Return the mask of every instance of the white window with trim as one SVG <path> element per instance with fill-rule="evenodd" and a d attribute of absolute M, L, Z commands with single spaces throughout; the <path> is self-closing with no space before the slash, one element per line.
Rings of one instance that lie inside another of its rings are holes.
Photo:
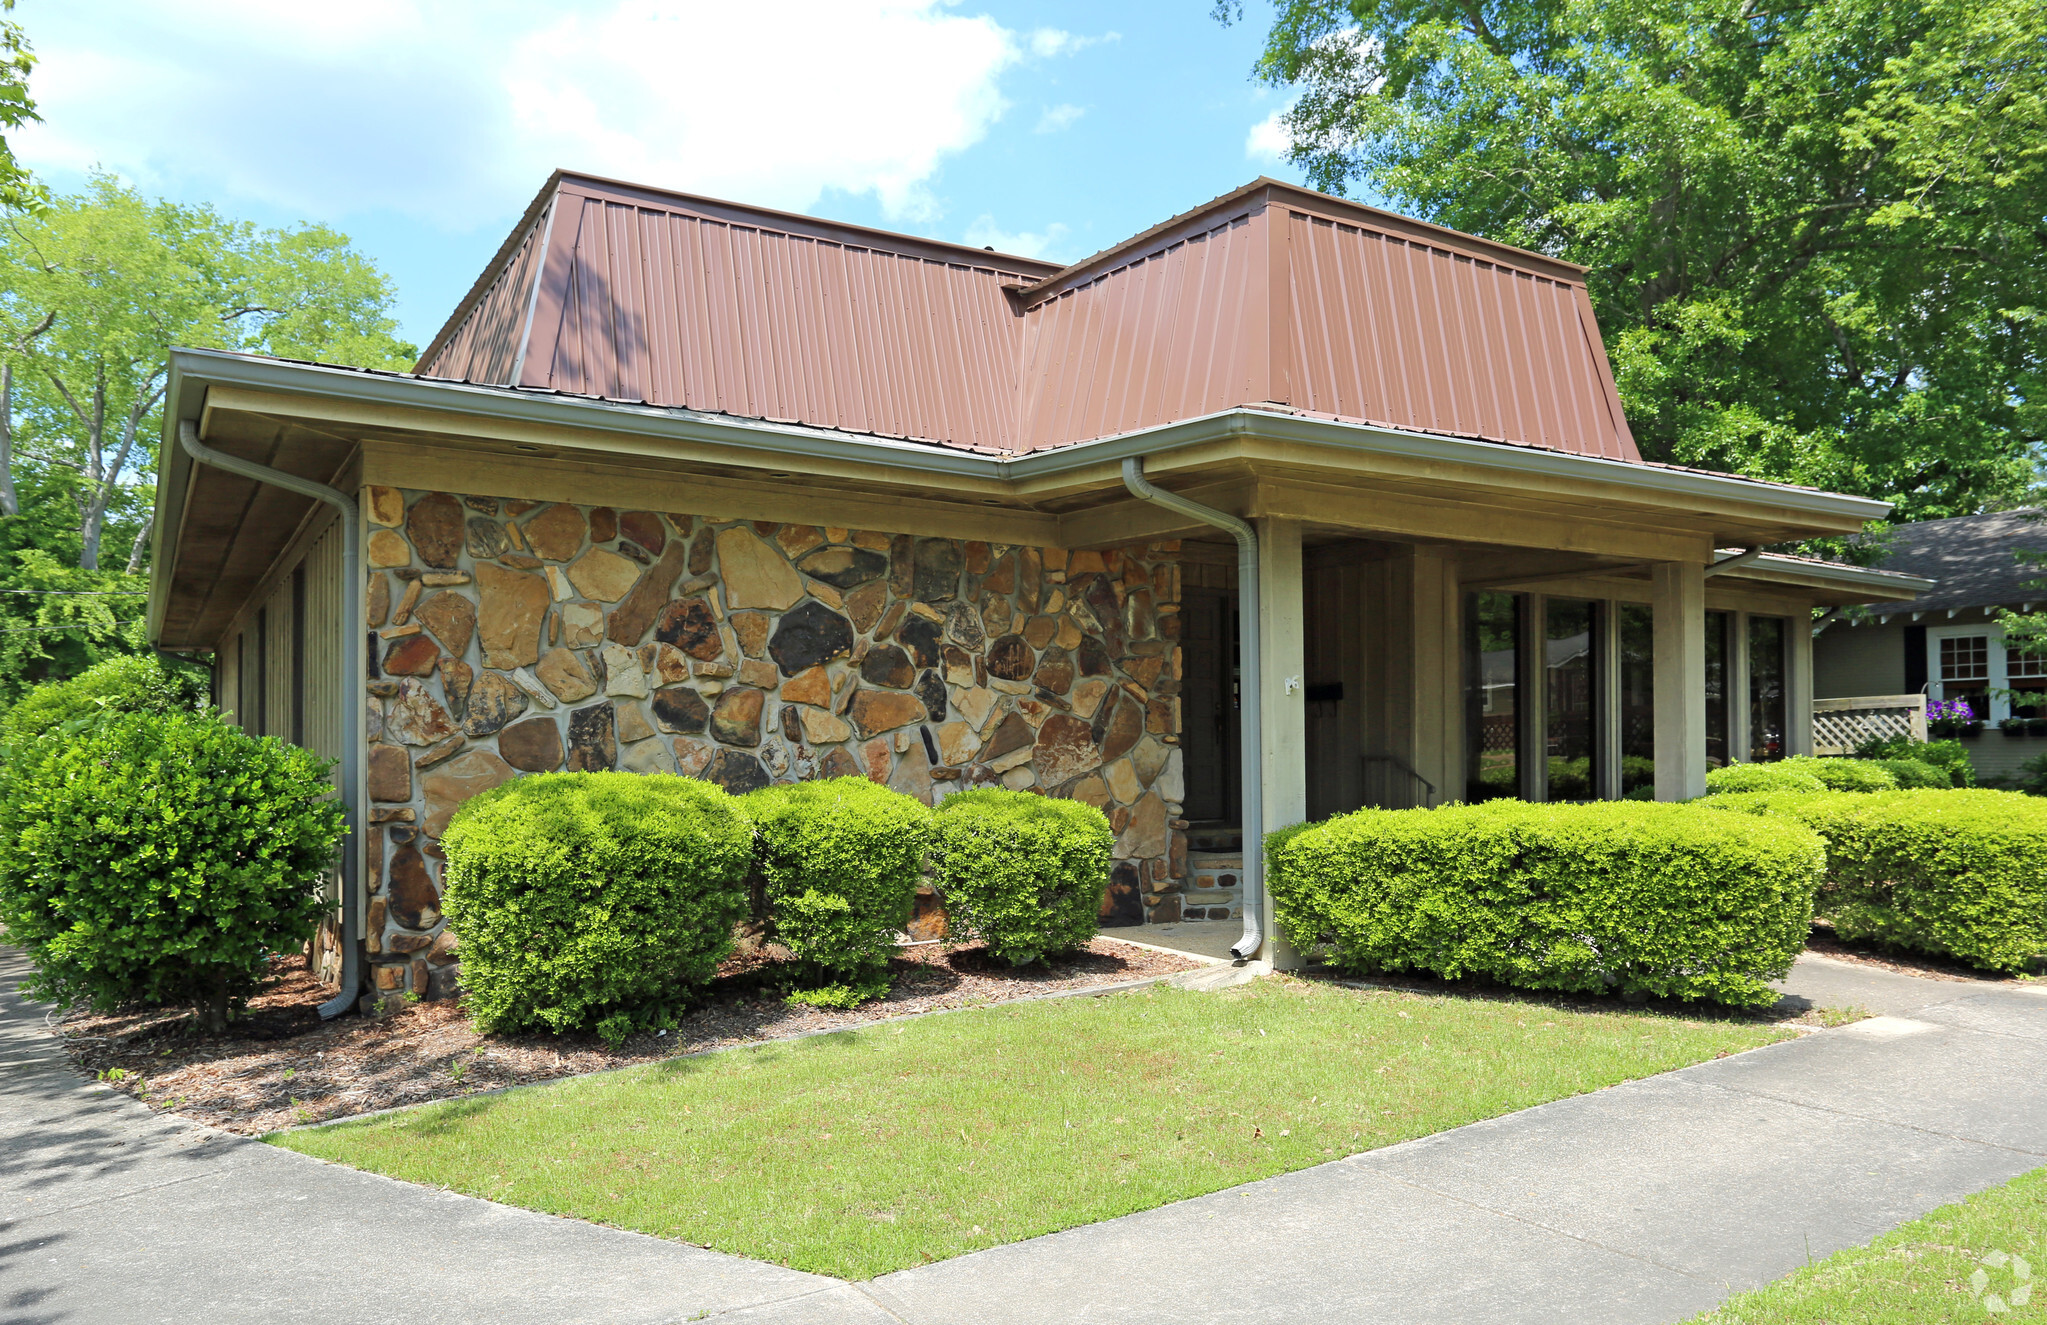
<path fill-rule="evenodd" d="M 1977 720 L 1995 724 L 2014 718 L 2047 718 L 2047 657 L 2023 655 L 2007 648 L 2000 629 L 1992 623 L 1965 626 L 1930 627 L 1927 632 L 1927 690 L 1930 700 L 1966 701 Z"/>

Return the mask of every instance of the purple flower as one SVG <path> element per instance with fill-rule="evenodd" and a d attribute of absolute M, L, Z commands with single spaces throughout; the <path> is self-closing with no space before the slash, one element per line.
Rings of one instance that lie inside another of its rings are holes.
<path fill-rule="evenodd" d="M 1938 720 L 1971 721 L 1975 716 L 1972 708 L 1966 700 L 1957 699 L 1950 701 L 1932 701 L 1928 706 L 1928 719 Z"/>

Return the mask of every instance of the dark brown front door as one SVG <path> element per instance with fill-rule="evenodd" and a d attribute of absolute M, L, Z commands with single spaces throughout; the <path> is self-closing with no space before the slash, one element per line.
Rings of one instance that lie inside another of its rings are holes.
<path fill-rule="evenodd" d="M 1236 669 L 1236 625 L 1235 596 L 1219 590 L 1190 588 L 1182 593 L 1183 707 L 1186 797 L 1183 814 L 1192 823 L 1237 826 L 1240 816 L 1240 772 Z"/>

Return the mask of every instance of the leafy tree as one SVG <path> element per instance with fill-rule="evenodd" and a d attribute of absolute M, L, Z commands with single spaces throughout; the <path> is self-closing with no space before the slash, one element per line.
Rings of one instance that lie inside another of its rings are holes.
<path fill-rule="evenodd" d="M 12 130 L 41 118 L 28 91 L 28 76 L 35 64 L 35 56 L 21 27 L 10 20 L 0 20 L 0 130 Z M 4 135 L 0 132 L 0 208 L 19 209 L 35 206 L 43 198 L 42 190 L 16 158 Z M 16 0 L 0 0 L 0 13 L 12 12 Z"/>
<path fill-rule="evenodd" d="M 2026 488 L 2042 431 L 2042 368 L 2047 332 L 2047 8 L 2032 0 L 1821 0 L 1797 6 L 1742 0 L 1281 0 L 1256 76 L 1299 93 L 1284 121 L 1298 162 L 1316 186 L 1340 193 L 1354 182 L 1430 220 L 1583 263 L 1631 422 L 1647 457 L 1891 498 L 1910 520 L 1960 514 L 2014 501 Z M 1218 18 L 1241 18 L 1241 5 L 1223 0 Z"/>
<path fill-rule="evenodd" d="M 404 367 L 414 351 L 396 338 L 390 281 L 340 235 L 317 225 L 279 232 L 229 220 L 213 209 L 152 200 L 102 174 L 84 192 L 10 217 L 0 231 L 0 348 L 16 371 L 0 381 L 0 395 L 19 412 L 0 428 L 15 461 L 32 463 L 60 479 L 76 506 L 79 568 L 97 570 L 110 515 L 137 524 L 128 567 L 139 570 L 148 527 L 137 502 L 151 473 L 171 345 L 214 347 L 375 367 Z"/>

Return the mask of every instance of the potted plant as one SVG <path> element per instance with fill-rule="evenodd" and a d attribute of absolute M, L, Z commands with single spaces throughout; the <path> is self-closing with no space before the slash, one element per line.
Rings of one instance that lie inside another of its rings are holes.
<path fill-rule="evenodd" d="M 1938 738 L 1957 737 L 1970 740 L 1981 735 L 1983 725 L 1966 700 L 1936 701 L 1929 702 L 1927 709 L 1929 735 Z"/>

